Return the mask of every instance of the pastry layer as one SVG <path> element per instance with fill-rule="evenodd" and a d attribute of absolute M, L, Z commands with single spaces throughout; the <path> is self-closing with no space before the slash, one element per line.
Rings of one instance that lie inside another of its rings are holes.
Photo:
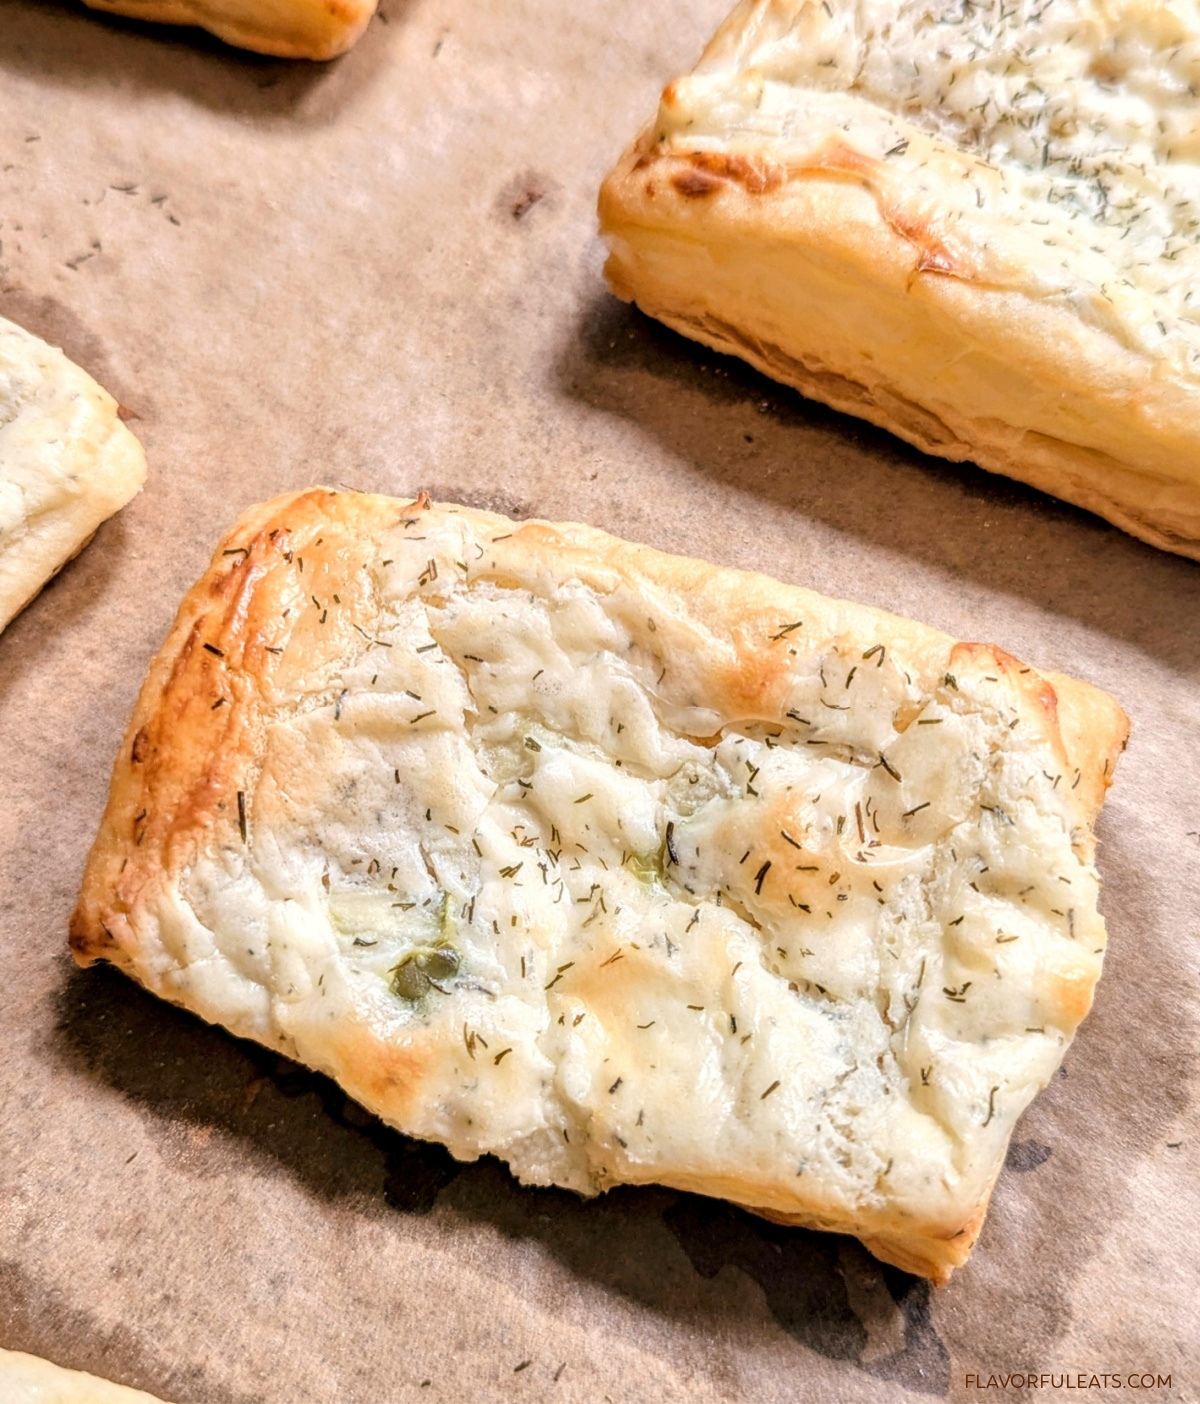
<path fill-rule="evenodd" d="M 162 1404 L 157 1398 L 141 1391 L 112 1383 L 87 1373 L 65 1369 L 43 1359 L 24 1353 L 0 1349 L 0 1398 L 7 1404 Z"/>
<path fill-rule="evenodd" d="M 374 14 L 378 0 L 84 0 L 91 8 L 146 21 L 201 27 L 232 45 L 279 57 L 327 60 L 346 52 L 356 42 Z"/>
<path fill-rule="evenodd" d="M 941 1281 L 970 1253 L 1015 1119 L 1053 1072 L 1090 1002 L 1104 947 L 1091 828 L 1127 731 L 1124 715 L 1107 695 L 1074 680 L 1042 675 L 994 649 L 770 580 L 630 545 L 583 526 L 513 521 L 468 509 L 317 490 L 253 508 L 232 530 L 187 599 L 139 697 L 71 929 L 79 960 L 110 959 L 162 996 L 322 1070 L 403 1132 L 444 1142 L 461 1159 L 496 1153 L 525 1181 L 593 1193 L 618 1183 L 658 1182 L 728 1198 L 778 1219 L 857 1234 L 880 1257 Z"/>
<path fill-rule="evenodd" d="M 140 443 L 119 419 L 117 401 L 63 354 L 13 323 L 0 318 L 0 630 L 84 546 L 102 522 L 128 502 L 143 486 L 146 468 Z"/>
<path fill-rule="evenodd" d="M 734 11 L 693 73 L 668 85 L 655 120 L 624 155 L 600 194 L 601 225 L 611 251 L 606 273 L 615 291 L 689 336 L 739 355 L 800 391 L 888 428 L 925 450 L 1015 476 L 1107 517 L 1148 542 L 1189 555 L 1200 555 L 1200 312 L 1195 303 L 1200 186 L 1194 106 L 1188 88 L 1200 48 L 1200 10 L 1195 5 L 1065 0 L 1060 4 L 885 0 L 748 0 Z"/>

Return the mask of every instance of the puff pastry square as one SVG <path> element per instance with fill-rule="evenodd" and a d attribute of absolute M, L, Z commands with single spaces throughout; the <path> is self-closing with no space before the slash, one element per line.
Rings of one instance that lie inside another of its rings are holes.
<path fill-rule="evenodd" d="M 79 961 L 111 960 L 163 997 L 330 1074 L 359 1101 L 408 1134 L 444 1142 L 458 1158 L 500 1155 L 524 1182 L 594 1193 L 616 1184 L 656 1182 L 727 1198 L 778 1220 L 855 1234 L 883 1259 L 942 1282 L 971 1251 L 1016 1118 L 1054 1071 L 1090 1001 L 1105 947 L 1091 829 L 1127 730 L 1120 707 L 1088 684 L 1038 673 L 999 650 L 770 580 L 628 544 L 585 526 L 513 521 L 465 508 L 318 490 L 265 503 L 238 521 L 187 598 L 143 688 L 119 756 L 70 936 Z"/>
<path fill-rule="evenodd" d="M 141 444 L 119 419 L 117 401 L 60 351 L 0 317 L 0 630 L 39 592 L 48 579 L 84 547 L 101 523 L 135 496 L 144 482 L 146 467 Z"/>
<path fill-rule="evenodd" d="M 146 21 L 203 28 L 231 45 L 278 57 L 329 60 L 347 51 L 358 40 L 376 10 L 377 0 L 83 0 L 90 8 Z"/>
<path fill-rule="evenodd" d="M 715 37 L 695 70 L 666 87 L 656 116 L 621 159 L 601 190 L 600 213 L 612 289 L 684 334 L 736 355 L 807 395 L 884 427 L 926 451 L 1010 475 L 1099 514 L 1149 543 L 1200 559 L 1200 120 L 1194 95 L 1200 82 L 1200 8 L 1178 0 L 743 0 Z"/>

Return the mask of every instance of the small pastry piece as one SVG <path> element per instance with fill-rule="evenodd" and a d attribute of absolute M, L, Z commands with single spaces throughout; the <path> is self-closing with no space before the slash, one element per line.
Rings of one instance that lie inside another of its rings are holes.
<path fill-rule="evenodd" d="M 65 1369 L 43 1359 L 28 1354 L 0 1349 L 0 1398 L 7 1404 L 162 1404 L 157 1398 L 141 1391 L 112 1383 L 87 1373 Z"/>
<path fill-rule="evenodd" d="M 345 52 L 355 44 L 375 12 L 377 0 L 84 0 L 88 7 L 141 20 L 203 28 L 231 45 L 278 57 L 329 60 Z"/>
<path fill-rule="evenodd" d="M 41 589 L 47 580 L 84 547 L 101 523 L 135 496 L 144 482 L 146 467 L 142 447 L 119 418 L 117 401 L 63 354 L 13 323 L 0 318 L 0 631 Z"/>
<path fill-rule="evenodd" d="M 611 252 L 606 271 L 614 292 L 688 336 L 738 356 L 807 395 L 884 427 L 926 451 L 1012 476 L 1099 514 L 1147 542 L 1200 559 L 1200 166 L 1200 123 L 1193 94 L 1200 79 L 1200 13 L 1194 5 L 1102 0 L 744 0 L 716 35 L 695 71 L 666 87 L 657 116 L 619 161 L 600 193 L 600 223 Z"/>
<path fill-rule="evenodd" d="M 774 1219 L 857 1234 L 881 1258 L 942 1282 L 969 1255 L 1015 1119 L 1053 1072 L 1090 1002 L 1105 944 L 1091 829 L 1128 726 L 1113 699 L 1081 682 L 1042 675 L 991 646 L 959 643 L 915 623 L 754 576 L 628 544 L 585 526 L 513 521 L 465 508 L 318 490 L 269 502 L 240 519 L 185 602 L 144 686 L 121 751 L 70 935 L 79 961 L 111 960 L 160 995 L 335 1077 L 353 1097 L 408 1134 L 444 1142 L 458 1158 L 500 1155 L 523 1181 L 593 1193 L 619 1183 L 658 1182 L 734 1200 Z"/>

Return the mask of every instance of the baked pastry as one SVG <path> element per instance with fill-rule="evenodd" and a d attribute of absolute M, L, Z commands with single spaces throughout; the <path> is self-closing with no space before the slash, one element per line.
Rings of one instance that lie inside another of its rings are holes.
<path fill-rule="evenodd" d="M 618 1183 L 658 1182 L 733 1200 L 775 1219 L 856 1234 L 881 1258 L 942 1282 L 969 1255 L 1015 1119 L 1053 1072 L 1090 1002 L 1104 947 L 1091 829 L 1128 726 L 1107 694 L 881 612 L 618 540 L 584 526 L 512 521 L 467 508 L 316 490 L 255 507 L 236 524 L 185 601 L 136 703 L 70 932 L 77 959 L 113 961 L 158 994 L 331 1075 L 359 1101 L 408 1134 L 444 1142 L 458 1158 L 500 1155 L 523 1181 L 593 1193 Z"/>
<path fill-rule="evenodd" d="M 8 1404 L 162 1404 L 157 1398 L 141 1391 L 114 1384 L 87 1373 L 65 1369 L 41 1358 L 0 1348 L 0 1397 Z"/>
<path fill-rule="evenodd" d="M 1153 545 L 1200 559 L 1200 190 L 1194 164 L 1200 141 L 1195 102 L 1200 10 L 1137 0 L 1013 0 L 743 0 L 717 34 L 694 71 L 667 86 L 658 111 L 604 183 L 599 208 L 612 290 L 685 335 L 739 356 L 802 393 L 882 426 L 925 451 L 1015 477 L 1098 514 Z"/>
<path fill-rule="evenodd" d="M 86 544 L 100 524 L 137 494 L 145 478 L 145 459 L 139 442 L 119 419 L 117 401 L 61 352 L 9 321 L 0 318 L 0 630 Z"/>
<path fill-rule="evenodd" d="M 374 14 L 379 0 L 84 0 L 88 7 L 141 20 L 203 28 L 231 45 L 278 57 L 329 60 L 352 48 Z"/>

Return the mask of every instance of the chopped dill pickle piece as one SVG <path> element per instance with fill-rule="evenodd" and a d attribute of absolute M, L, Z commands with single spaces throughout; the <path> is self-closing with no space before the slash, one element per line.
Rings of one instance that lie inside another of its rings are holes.
<path fill-rule="evenodd" d="M 418 947 L 406 953 L 390 972 L 392 991 L 401 998 L 414 1001 L 425 995 L 431 986 L 441 990 L 440 982 L 452 979 L 459 971 L 461 959 L 457 952 L 448 946 Z"/>
<path fill-rule="evenodd" d="M 434 981 L 451 979 L 457 974 L 461 962 L 457 953 L 452 949 L 445 947 L 429 951 L 420 958 L 421 968 L 429 979 Z"/>

